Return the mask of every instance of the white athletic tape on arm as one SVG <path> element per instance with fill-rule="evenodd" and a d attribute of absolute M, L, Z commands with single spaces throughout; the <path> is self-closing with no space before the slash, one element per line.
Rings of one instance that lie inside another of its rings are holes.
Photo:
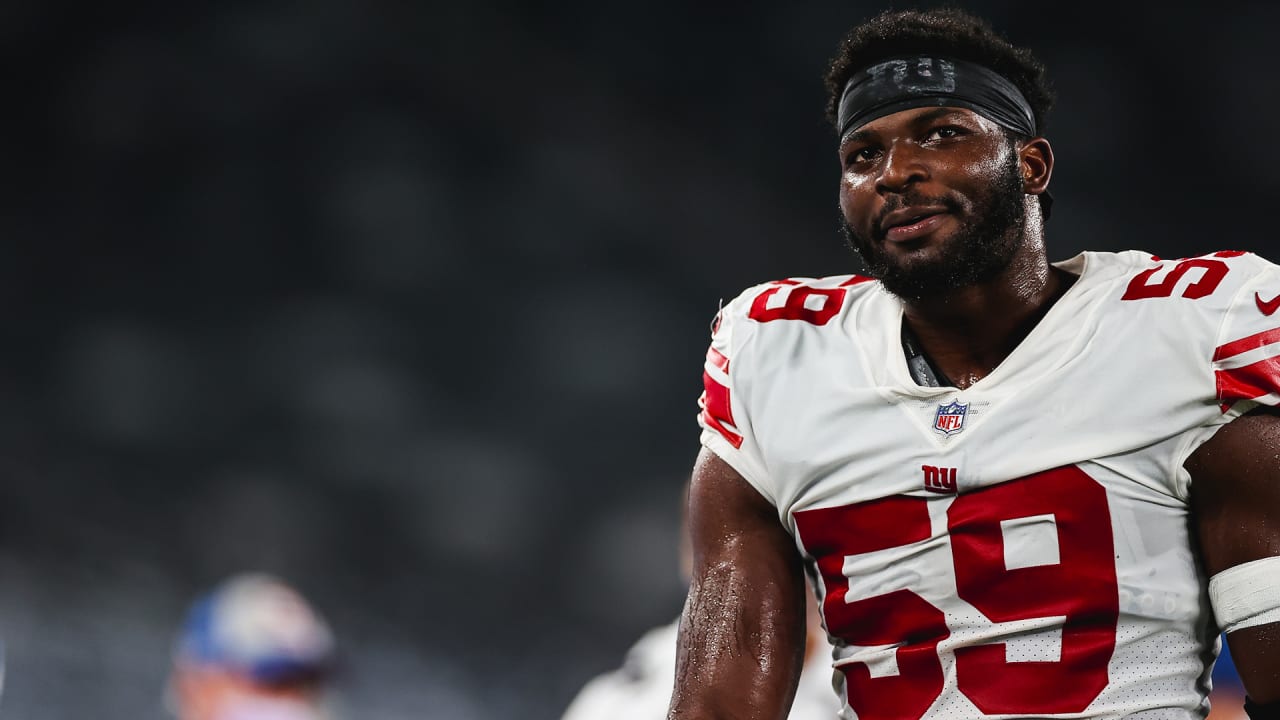
<path fill-rule="evenodd" d="M 1214 612 L 1222 631 L 1228 633 L 1241 629 L 1274 622 L 1280 622 L 1280 556 L 1248 562 L 1229 568 L 1213 576 L 1209 583 L 1209 595 Z"/>

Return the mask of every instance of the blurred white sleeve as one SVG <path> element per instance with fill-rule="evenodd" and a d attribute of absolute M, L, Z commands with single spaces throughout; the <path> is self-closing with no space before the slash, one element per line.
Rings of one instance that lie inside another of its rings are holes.
<path fill-rule="evenodd" d="M 629 651 L 622 667 L 617 670 L 595 677 L 582 688 L 563 715 L 562 720 L 663 720 L 666 716 L 674 684 L 676 648 L 679 620 L 671 624 L 650 630 Z"/>

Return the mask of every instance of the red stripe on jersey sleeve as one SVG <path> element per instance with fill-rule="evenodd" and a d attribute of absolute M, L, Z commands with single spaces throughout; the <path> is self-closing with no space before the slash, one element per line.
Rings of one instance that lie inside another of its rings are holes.
<path fill-rule="evenodd" d="M 1213 358 L 1215 362 L 1221 360 L 1280 341 L 1280 328 L 1276 328 L 1242 338 L 1219 346 L 1215 351 Z"/>
<path fill-rule="evenodd" d="M 707 353 L 706 360 L 714 366 L 726 373 L 728 372 L 729 359 L 713 347 L 709 347 Z"/>
<path fill-rule="evenodd" d="M 1280 357 L 1273 357 L 1238 368 L 1216 371 L 1215 375 L 1219 402 L 1226 403 L 1241 400 L 1251 400 L 1274 393 L 1280 393 Z"/>
<path fill-rule="evenodd" d="M 729 389 L 712 378 L 708 373 L 703 372 L 704 392 L 699 401 L 702 411 L 701 416 L 704 423 L 715 430 L 735 448 L 740 448 L 744 439 L 740 434 L 730 430 L 725 426 L 735 426 L 730 405 Z"/>

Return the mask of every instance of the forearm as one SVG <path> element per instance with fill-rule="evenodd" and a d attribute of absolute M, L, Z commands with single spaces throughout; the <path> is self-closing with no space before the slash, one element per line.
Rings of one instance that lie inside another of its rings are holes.
<path fill-rule="evenodd" d="M 775 508 L 726 463 L 704 449 L 695 465 L 689 496 L 689 521 L 694 571 L 679 634 L 675 684 L 668 716 L 671 720 L 786 720 L 803 661 L 805 642 L 805 585 L 802 562 L 790 533 L 779 522 Z"/>
<path fill-rule="evenodd" d="M 680 630 L 675 689 L 669 715 L 670 720 L 784 720 L 790 708 L 804 657 L 803 580 L 797 577 L 791 587 L 757 587 L 746 573 L 726 563 L 710 569 L 691 587 Z"/>
<path fill-rule="evenodd" d="M 1280 703 L 1280 623 L 1272 623 L 1242 629 L 1228 634 L 1227 639 L 1243 685 L 1250 699 L 1257 704 Z"/>

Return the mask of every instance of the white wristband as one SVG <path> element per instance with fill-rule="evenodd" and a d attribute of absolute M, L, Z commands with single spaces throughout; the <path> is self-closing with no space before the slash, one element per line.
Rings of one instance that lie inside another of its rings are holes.
<path fill-rule="evenodd" d="M 1229 633 L 1241 629 L 1274 622 L 1280 622 L 1280 555 L 1244 563 L 1227 569 L 1213 576 L 1209 583 L 1209 596 L 1217 621 L 1223 632 Z"/>

